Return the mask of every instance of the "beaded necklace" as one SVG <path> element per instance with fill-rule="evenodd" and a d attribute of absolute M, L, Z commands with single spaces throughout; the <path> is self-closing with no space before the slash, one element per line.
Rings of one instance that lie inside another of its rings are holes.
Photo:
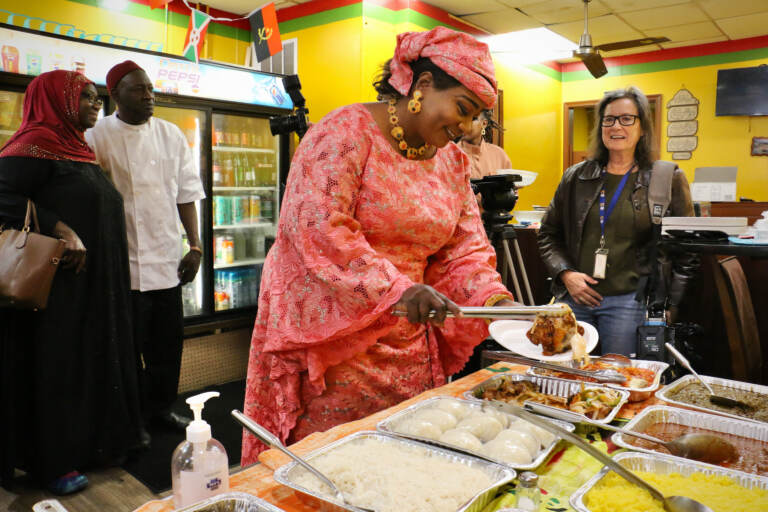
<path fill-rule="evenodd" d="M 408 159 L 416 159 L 417 157 L 425 155 L 430 145 L 426 143 L 418 148 L 410 147 L 406 141 L 405 141 L 403 128 L 399 124 L 399 120 L 395 109 L 396 99 L 390 99 L 387 110 L 389 114 L 389 121 L 392 126 L 390 133 L 393 138 L 398 142 L 398 146 Z"/>

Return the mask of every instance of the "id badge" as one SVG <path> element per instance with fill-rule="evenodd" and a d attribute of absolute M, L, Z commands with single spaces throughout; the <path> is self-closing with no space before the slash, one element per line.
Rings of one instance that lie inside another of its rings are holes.
<path fill-rule="evenodd" d="M 604 248 L 598 248 L 595 252 L 595 257 L 594 270 L 592 276 L 597 279 L 605 279 L 606 275 L 607 262 L 608 254 L 608 249 Z"/>

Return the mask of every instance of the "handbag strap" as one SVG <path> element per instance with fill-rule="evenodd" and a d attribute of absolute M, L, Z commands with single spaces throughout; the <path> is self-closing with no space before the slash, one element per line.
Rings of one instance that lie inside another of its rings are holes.
<path fill-rule="evenodd" d="M 30 223 L 33 220 L 34 224 L 33 228 L 34 232 L 39 233 L 40 231 L 39 223 L 36 208 L 34 202 L 30 199 L 28 199 L 23 231 L 28 232 L 32 229 Z"/>

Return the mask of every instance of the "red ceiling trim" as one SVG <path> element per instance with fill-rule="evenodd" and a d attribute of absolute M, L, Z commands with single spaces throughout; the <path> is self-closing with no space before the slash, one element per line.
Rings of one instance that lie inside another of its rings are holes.
<path fill-rule="evenodd" d="M 604 61 L 607 67 L 616 67 L 637 64 L 704 56 L 748 50 L 759 48 L 768 47 L 768 35 L 756 37 L 710 43 L 698 45 L 652 51 L 617 57 L 605 58 Z M 583 71 L 586 67 L 580 62 L 562 63 L 561 72 Z"/>

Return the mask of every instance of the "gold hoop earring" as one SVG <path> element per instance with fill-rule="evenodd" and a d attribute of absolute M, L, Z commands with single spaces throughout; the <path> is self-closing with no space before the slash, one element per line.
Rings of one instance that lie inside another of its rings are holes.
<path fill-rule="evenodd" d="M 481 131 L 481 135 L 484 136 L 486 135 L 486 128 L 483 128 Z"/>
<path fill-rule="evenodd" d="M 420 90 L 416 89 L 413 94 L 413 98 L 408 102 L 408 111 L 413 114 L 416 114 L 420 112 L 422 107 L 421 102 L 423 95 Z"/>

